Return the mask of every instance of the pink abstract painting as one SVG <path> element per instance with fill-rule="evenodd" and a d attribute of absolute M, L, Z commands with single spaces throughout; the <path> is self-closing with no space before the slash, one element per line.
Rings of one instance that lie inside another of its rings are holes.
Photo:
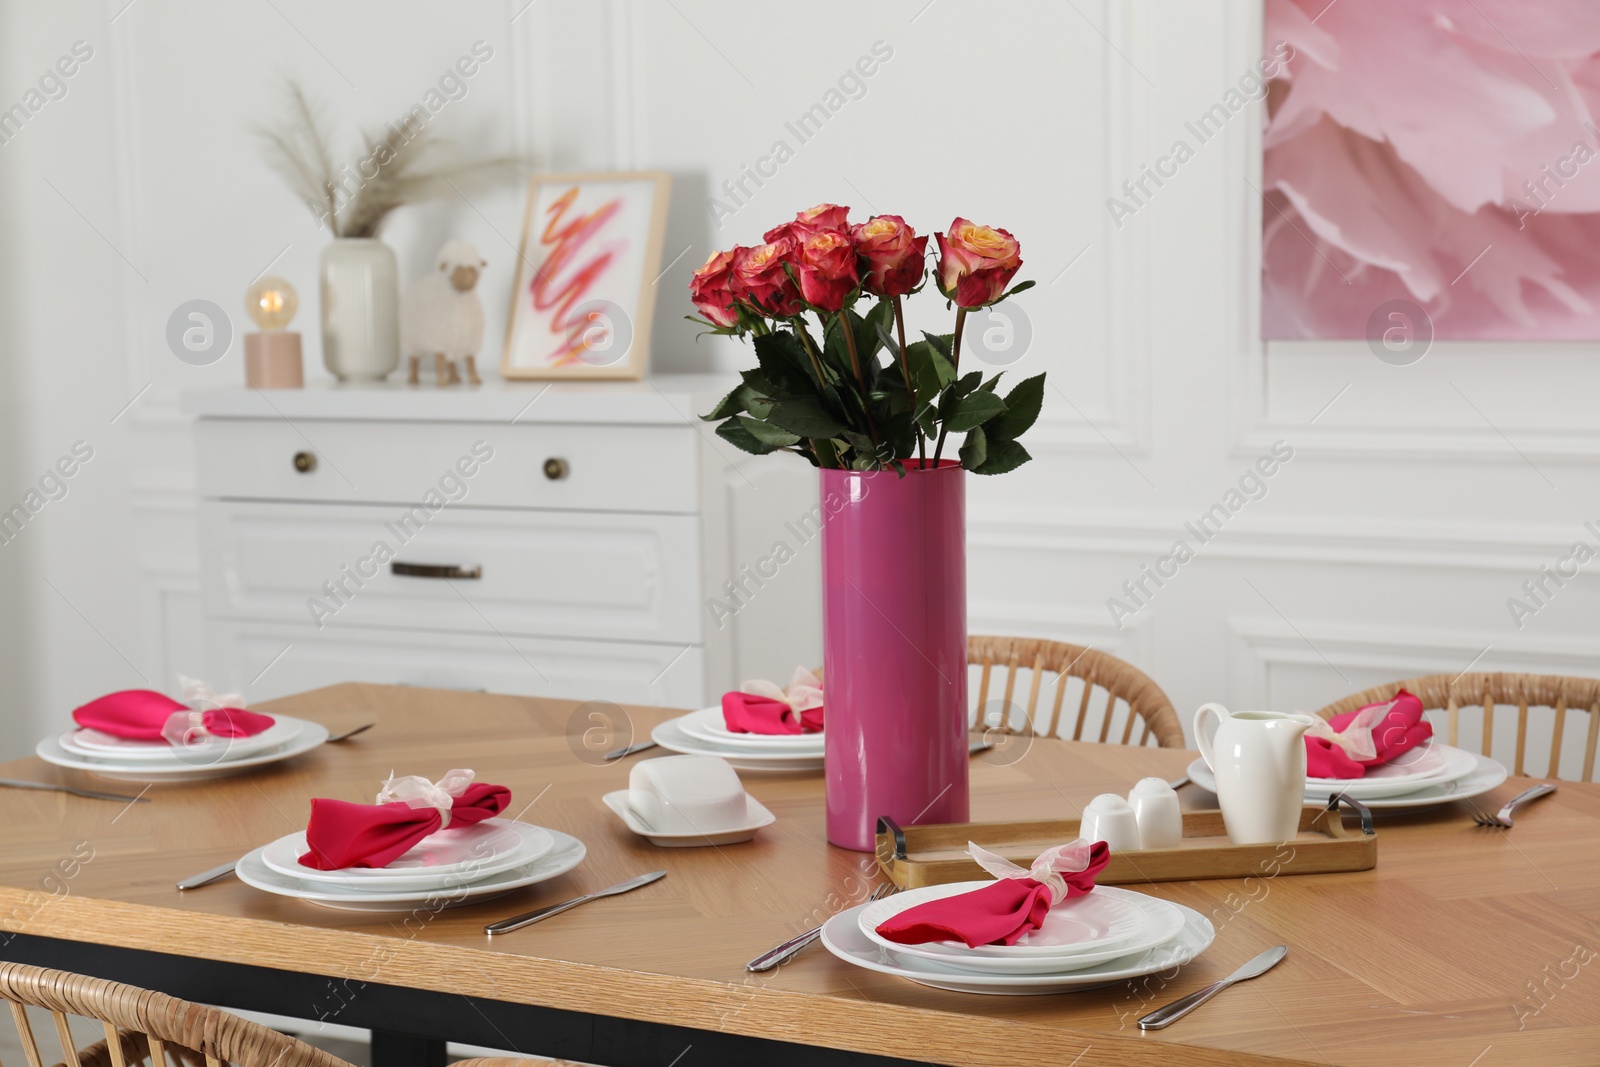
<path fill-rule="evenodd" d="M 1407 300 L 1426 313 L 1435 337 L 1459 339 L 1594 339 L 1600 336 L 1600 104 L 1600 1 L 1587 0 L 1265 0 L 1266 52 L 1281 40 L 1293 51 L 1269 90 L 1263 161 L 1262 332 L 1266 339 L 1368 337 L 1375 308 Z"/>

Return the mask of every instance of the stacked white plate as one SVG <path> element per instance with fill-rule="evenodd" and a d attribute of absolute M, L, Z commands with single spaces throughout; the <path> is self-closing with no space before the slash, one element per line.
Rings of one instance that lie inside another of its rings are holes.
<path fill-rule="evenodd" d="M 1308 778 L 1303 803 L 1323 807 L 1332 794 L 1341 792 L 1374 809 L 1394 809 L 1432 806 L 1476 796 L 1498 787 L 1509 776 L 1506 768 L 1495 760 L 1435 741 L 1406 753 L 1390 763 L 1371 769 L 1360 779 Z M 1201 788 L 1216 792 L 1215 777 L 1203 759 L 1196 759 L 1188 768 L 1189 777 Z"/>
<path fill-rule="evenodd" d="M 304 832 L 290 834 L 242 857 L 235 871 L 243 882 L 264 891 L 342 910 L 382 912 L 411 911 L 422 905 L 432 910 L 491 899 L 521 887 L 553 878 L 576 867 L 587 852 L 580 840 L 557 831 L 495 817 L 476 824 L 437 831 L 383 868 L 350 868 L 328 872 L 303 866 L 298 859 L 308 850 Z"/>
<path fill-rule="evenodd" d="M 1210 921 L 1194 910 L 1117 886 L 1099 886 L 1087 895 L 1072 898 L 1051 909 L 1042 926 L 1012 945 L 988 945 L 971 948 L 956 940 L 904 946 L 879 935 L 875 929 L 888 919 L 920 904 L 983 888 L 993 881 L 981 880 L 914 889 L 841 912 L 824 925 L 821 938 L 829 950 L 848 963 L 941 989 L 982 994 L 1031 995 L 1086 989 L 1158 972 L 1187 963 L 1209 947 L 1216 934 Z"/>
<path fill-rule="evenodd" d="M 328 739 L 329 730 L 317 723 L 277 714 L 273 727 L 247 738 L 212 738 L 203 743 L 178 747 L 163 741 L 131 741 L 90 729 L 77 728 L 39 742 L 35 753 L 46 762 L 116 780 L 153 783 L 193 781 L 230 775 L 297 756 L 314 749 Z"/>
<path fill-rule="evenodd" d="M 652 733 L 652 739 L 663 748 L 685 754 L 719 756 L 739 771 L 804 771 L 821 770 L 823 766 L 824 733 L 770 735 L 733 732 L 726 727 L 721 706 L 701 710 L 661 723 Z"/>

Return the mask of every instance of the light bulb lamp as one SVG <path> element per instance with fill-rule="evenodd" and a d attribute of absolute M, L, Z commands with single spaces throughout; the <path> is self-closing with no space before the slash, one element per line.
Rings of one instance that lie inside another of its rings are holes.
<path fill-rule="evenodd" d="M 303 388 L 303 362 L 300 333 L 286 330 L 298 308 L 298 297 L 291 283 L 279 277 L 267 276 L 256 281 L 246 292 L 245 310 L 259 328 L 258 332 L 245 333 L 244 338 L 247 386 L 258 388 Z"/>

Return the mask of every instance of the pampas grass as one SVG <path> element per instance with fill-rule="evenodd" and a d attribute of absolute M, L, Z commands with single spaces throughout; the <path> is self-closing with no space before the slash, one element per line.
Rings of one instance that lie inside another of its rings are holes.
<path fill-rule="evenodd" d="M 513 167 L 520 161 L 513 156 L 447 164 L 437 162 L 449 144 L 436 136 L 427 123 L 427 113 L 418 106 L 380 137 L 363 133 L 364 152 L 354 162 L 335 167 L 330 137 L 323 118 L 297 83 L 289 82 L 289 112 L 280 126 L 259 125 L 254 130 L 263 141 L 268 165 L 283 178 L 293 193 L 339 238 L 375 237 L 391 212 L 404 205 L 461 192 L 461 186 L 481 180 L 497 169 Z"/>

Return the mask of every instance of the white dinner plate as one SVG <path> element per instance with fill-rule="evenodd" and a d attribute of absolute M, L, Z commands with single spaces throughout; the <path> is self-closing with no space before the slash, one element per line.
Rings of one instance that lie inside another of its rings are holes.
<path fill-rule="evenodd" d="M 1471 798 L 1495 789 L 1507 779 L 1508 773 L 1505 767 L 1489 757 L 1473 754 L 1475 768 L 1462 778 L 1425 785 L 1412 791 L 1395 795 L 1372 798 L 1360 798 L 1360 802 L 1373 810 L 1405 809 L 1431 806 Z M 1215 778 L 1202 759 L 1197 759 L 1188 766 L 1188 774 L 1195 785 L 1212 793 L 1216 792 Z M 1337 790 L 1314 791 L 1308 788 L 1304 801 L 1307 806 L 1325 807 L 1329 795 Z"/>
<path fill-rule="evenodd" d="M 384 868 L 351 868 L 329 871 L 316 870 L 300 865 L 299 858 L 308 848 L 304 831 L 290 834 L 262 848 L 261 861 L 276 873 L 307 881 L 336 884 L 345 888 L 373 892 L 438 889 L 449 884 L 459 884 L 463 877 L 474 881 L 537 861 L 554 847 L 554 839 L 545 828 L 494 817 L 476 824 L 444 829 L 429 836 Z"/>
<path fill-rule="evenodd" d="M 1173 905 L 1183 917 L 1183 925 L 1176 935 L 1159 945 L 1070 972 L 1046 974 L 1004 974 L 964 972 L 918 956 L 893 954 L 869 939 L 859 927 L 859 913 L 866 904 L 837 913 L 823 925 L 821 939 L 826 948 L 843 961 L 876 972 L 898 976 L 931 987 L 960 992 L 999 995 L 1040 995 L 1095 988 L 1114 982 L 1157 973 L 1189 962 L 1209 947 L 1216 936 L 1211 922 L 1199 913 L 1180 905 Z"/>
<path fill-rule="evenodd" d="M 1101 892 L 1105 887 L 1097 887 L 1092 893 L 1068 899 L 1049 911 L 1042 926 L 1013 945 L 988 945 L 971 948 L 955 940 L 938 943 L 962 954 L 998 958 L 1059 960 L 1083 952 L 1131 942 L 1145 927 L 1148 913 L 1133 899 L 1140 894 L 1119 891 Z M 862 930 L 870 939 L 892 951 L 905 947 L 876 933 L 876 927 L 911 908 L 929 902 L 985 888 L 996 880 L 988 878 L 912 889 L 871 903 L 858 917 Z"/>
<path fill-rule="evenodd" d="M 957 942 L 900 945 L 877 937 L 874 930 L 863 927 L 863 933 L 898 957 L 921 957 L 951 968 L 981 973 L 1000 974 L 1065 974 L 1156 947 L 1169 941 L 1181 931 L 1185 921 L 1183 913 L 1177 906 L 1158 898 L 1113 886 L 1098 886 L 1090 897 L 1103 893 L 1132 896 L 1145 919 L 1142 929 L 1129 939 L 1115 942 L 1099 948 L 1060 957 L 1007 957 L 984 954 Z M 1007 946 L 982 946 L 983 950 Z"/>
<path fill-rule="evenodd" d="M 586 850 L 584 843 L 569 835 L 551 829 L 554 847 L 539 860 L 477 880 L 465 880 L 435 889 L 383 892 L 343 889 L 338 886 L 290 877 L 268 868 L 261 858 L 261 848 L 250 852 L 239 861 L 235 871 L 241 881 L 263 891 L 335 909 L 371 912 L 408 912 L 420 908 L 434 909 L 460 906 L 498 897 L 518 888 L 554 878 L 575 868 L 584 858 Z"/>
<path fill-rule="evenodd" d="M 1326 796 L 1342 791 L 1357 799 L 1379 798 L 1410 792 L 1427 785 L 1456 780 L 1471 773 L 1475 767 L 1475 755 L 1465 750 L 1440 743 L 1430 747 L 1425 768 L 1415 772 L 1389 764 L 1371 768 L 1362 778 L 1349 780 L 1318 778 L 1307 778 L 1306 796 Z"/>
<path fill-rule="evenodd" d="M 652 732 L 652 740 L 665 749 L 683 754 L 716 756 L 726 760 L 735 770 L 754 771 L 822 771 L 824 759 L 822 752 L 808 755 L 750 752 L 690 737 L 681 730 L 674 718 L 660 724 Z"/>
<path fill-rule="evenodd" d="M 321 745 L 329 736 L 328 730 L 319 724 L 305 721 L 302 729 L 290 743 L 254 756 L 211 763 L 186 763 L 178 760 L 171 764 L 142 761 L 121 762 L 102 758 L 89 759 L 66 752 L 56 737 L 45 738 L 36 746 L 36 754 L 47 763 L 71 769 L 84 771 L 111 780 L 147 783 L 174 783 L 218 778 L 302 755 Z"/>
<path fill-rule="evenodd" d="M 782 752 L 786 754 L 814 754 L 822 752 L 824 745 L 823 732 L 795 734 L 771 734 L 737 733 L 727 728 L 722 709 L 719 705 L 686 715 L 675 720 L 683 733 L 693 739 L 747 751 Z"/>
<path fill-rule="evenodd" d="M 770 825 L 776 821 L 775 815 L 755 798 L 747 793 L 747 817 L 739 826 L 714 830 L 710 832 L 661 833 L 646 825 L 628 804 L 629 790 L 619 790 L 607 794 L 602 798 L 605 804 L 620 817 L 629 830 L 650 840 L 652 844 L 662 847 L 688 847 L 736 844 L 751 840 L 756 831 Z"/>
<path fill-rule="evenodd" d="M 137 761 L 192 766 L 199 761 L 208 764 L 247 757 L 290 743 L 307 724 L 304 720 L 286 716 L 275 716 L 275 724 L 260 733 L 249 737 L 231 738 L 213 738 L 202 744 L 186 746 L 181 756 L 175 746 L 165 741 L 137 741 L 120 738 L 91 729 L 76 728 L 61 735 L 59 741 L 63 750 L 72 755 L 102 761 L 124 762 Z"/>

